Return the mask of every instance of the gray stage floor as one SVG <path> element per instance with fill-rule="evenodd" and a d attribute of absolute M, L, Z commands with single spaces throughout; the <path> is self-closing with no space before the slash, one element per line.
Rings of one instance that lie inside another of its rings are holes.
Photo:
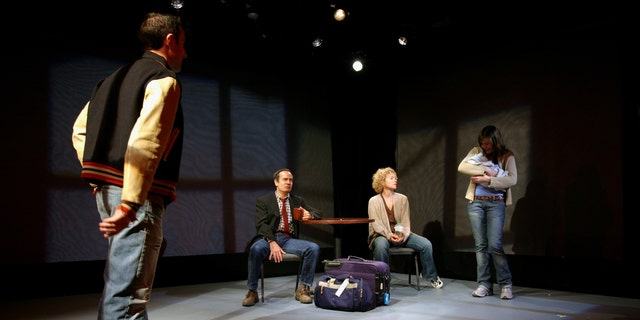
<path fill-rule="evenodd" d="M 392 319 L 396 320 L 415 319 L 507 319 L 521 320 L 534 319 L 640 319 L 640 300 L 513 286 L 514 300 L 499 300 L 499 291 L 493 297 L 475 298 L 470 295 L 477 285 L 471 281 L 442 278 L 446 285 L 441 290 L 425 286 L 419 291 L 407 285 L 407 274 L 393 273 L 390 304 L 365 312 L 346 312 L 321 309 L 312 304 L 301 304 L 293 298 L 295 276 L 265 278 L 265 303 L 259 303 L 252 307 L 242 307 L 241 302 L 246 292 L 245 281 L 224 282 L 174 287 L 154 288 L 149 308 L 150 319 L 159 320 L 249 319 L 294 319 L 299 320 L 324 319 Z M 0 305 L 0 319 L 62 319 L 66 320 L 83 319 L 95 319 L 98 294 L 83 295 L 12 301 L 3 301 Z"/>

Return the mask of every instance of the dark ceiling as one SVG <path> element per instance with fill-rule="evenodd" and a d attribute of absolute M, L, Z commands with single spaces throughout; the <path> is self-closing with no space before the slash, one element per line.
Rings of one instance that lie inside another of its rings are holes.
<path fill-rule="evenodd" d="M 193 25 L 193 34 L 237 41 L 246 45 L 275 45 L 301 49 L 310 47 L 312 39 L 321 34 L 326 40 L 327 46 L 342 47 L 346 49 L 361 47 L 379 47 L 396 44 L 397 35 L 408 34 L 412 45 L 427 46 L 433 42 L 438 43 L 445 40 L 456 41 L 447 37 L 460 37 L 459 42 L 479 37 L 487 39 L 508 39 L 518 35 L 526 37 L 533 33 L 560 32 L 592 26 L 596 24 L 610 22 L 615 13 L 611 8 L 601 6 L 561 7 L 557 5 L 549 7 L 501 6 L 486 4 L 460 4 L 436 5 L 414 0 L 376 1 L 348 1 L 304 0 L 271 0 L 253 1 L 225 0 L 192 2 L 186 0 L 180 12 Z M 348 13 L 347 18 L 339 23 L 331 16 L 336 7 L 344 7 Z M 251 12 L 256 13 L 253 18 L 248 17 Z M 198 37 L 195 41 L 203 40 Z"/>
<path fill-rule="evenodd" d="M 237 0 L 197 1 L 184 0 L 184 6 L 180 11 L 189 25 L 192 45 L 195 54 L 206 53 L 222 59 L 249 59 L 263 65 L 267 63 L 275 64 L 293 61 L 303 63 L 311 61 L 319 63 L 349 61 L 355 53 L 359 53 L 374 61 L 393 61 L 406 58 L 448 59 L 460 54 L 498 50 L 508 46 L 529 46 L 542 41 L 553 41 L 615 24 L 618 12 L 613 6 L 593 5 L 567 6 L 555 5 L 499 5 L 495 3 L 446 3 L 409 0 L 379 1 L 262 0 L 258 1 Z M 336 7 L 346 8 L 348 15 L 344 21 L 337 21 L 332 17 Z M 313 48 L 312 41 L 319 36 L 323 39 L 323 47 Z M 402 35 L 408 36 L 408 46 L 400 46 L 397 38 Z"/>
<path fill-rule="evenodd" d="M 312 64 L 322 68 L 330 65 L 347 64 L 356 52 L 381 65 L 392 66 L 394 62 L 415 58 L 444 60 L 471 53 L 490 54 L 507 47 L 534 46 L 539 42 L 558 41 L 603 27 L 610 28 L 616 24 L 623 9 L 613 5 L 591 4 L 569 5 L 547 4 L 526 5 L 521 3 L 504 5 L 493 2 L 446 3 L 409 0 L 378 1 L 274 0 L 183 0 L 183 7 L 177 10 L 183 17 L 188 28 L 187 49 L 193 59 L 211 61 L 217 64 L 245 64 L 251 67 L 272 68 L 295 68 L 299 65 Z M 135 29 L 143 13 L 153 10 L 172 11 L 171 0 L 138 0 L 127 3 L 86 1 L 68 5 L 68 11 L 53 3 L 44 4 L 52 8 L 40 10 L 45 22 L 41 28 L 45 40 L 56 46 L 91 48 L 101 51 L 135 46 Z M 336 7 L 344 7 L 348 13 L 346 19 L 340 22 L 333 19 L 333 12 Z M 319 48 L 314 48 L 311 43 L 319 35 L 325 43 Z M 400 46 L 397 41 L 399 35 L 407 35 L 408 46 Z M 31 17 L 32 26 L 42 20 Z M 57 10 L 57 15 L 45 14 Z"/>

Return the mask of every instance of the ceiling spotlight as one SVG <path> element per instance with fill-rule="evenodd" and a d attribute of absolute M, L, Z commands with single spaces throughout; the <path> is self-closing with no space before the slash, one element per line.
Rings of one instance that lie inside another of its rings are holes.
<path fill-rule="evenodd" d="M 352 54 L 352 69 L 357 72 L 359 72 L 364 69 L 364 64 L 367 59 L 367 57 L 363 50 L 358 50 Z"/>
<path fill-rule="evenodd" d="M 334 13 L 334 19 L 337 21 L 343 21 L 345 18 L 347 14 L 344 9 L 336 9 Z"/>
<path fill-rule="evenodd" d="M 171 5 L 173 8 L 178 10 L 182 8 L 184 4 L 184 0 L 171 0 Z"/>
<path fill-rule="evenodd" d="M 248 2 L 248 3 L 245 4 L 245 8 L 247 9 L 247 16 L 250 20 L 257 21 L 259 15 L 258 11 L 253 4 Z"/>
<path fill-rule="evenodd" d="M 321 47 L 323 43 L 323 42 L 322 38 L 318 36 L 318 37 L 313 40 L 312 45 L 315 48 Z"/>
<path fill-rule="evenodd" d="M 407 44 L 407 38 L 403 36 L 402 36 L 398 38 L 398 43 L 402 46 L 406 46 Z"/>
<path fill-rule="evenodd" d="M 362 60 L 359 58 L 357 58 L 353 61 L 352 66 L 353 70 L 357 72 L 361 71 L 362 70 L 364 66 Z"/>
<path fill-rule="evenodd" d="M 257 21 L 256 20 L 258 19 L 259 15 L 257 12 L 253 11 L 247 13 L 247 17 L 251 20 Z"/>

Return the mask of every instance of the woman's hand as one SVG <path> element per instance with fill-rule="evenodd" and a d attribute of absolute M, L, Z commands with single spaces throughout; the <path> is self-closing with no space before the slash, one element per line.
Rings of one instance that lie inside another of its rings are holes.
<path fill-rule="evenodd" d="M 403 235 L 399 236 L 395 233 L 391 235 L 389 239 L 392 242 L 397 243 L 401 243 L 403 241 L 404 237 Z"/>
<path fill-rule="evenodd" d="M 490 177 L 494 177 L 497 176 L 498 172 L 498 170 L 491 167 L 488 168 L 487 167 L 484 173 L 484 174 L 490 176 Z"/>
<path fill-rule="evenodd" d="M 477 184 L 488 183 L 491 181 L 491 177 L 485 174 L 485 175 L 472 176 L 471 179 L 472 182 Z"/>

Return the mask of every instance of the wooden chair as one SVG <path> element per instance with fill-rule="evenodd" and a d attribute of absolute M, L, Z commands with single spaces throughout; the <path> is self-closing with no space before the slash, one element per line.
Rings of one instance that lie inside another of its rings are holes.
<path fill-rule="evenodd" d="M 283 259 L 282 263 L 287 262 L 298 262 L 299 264 L 296 279 L 296 285 L 294 289 L 294 294 L 298 287 L 299 283 L 302 266 L 303 257 L 291 253 L 287 253 L 283 255 Z M 261 298 L 261 302 L 264 303 L 264 263 L 276 263 L 266 258 L 261 266 L 261 277 L 260 282 Z"/>
<path fill-rule="evenodd" d="M 420 280 L 418 256 L 419 256 L 418 252 L 413 249 L 404 247 L 390 247 L 389 250 L 389 256 L 395 256 L 404 255 L 409 258 L 407 267 L 408 269 L 408 282 L 410 286 L 412 286 L 411 281 L 412 272 L 411 267 L 412 263 L 411 258 L 413 258 L 415 274 L 417 281 L 416 289 L 419 291 L 420 289 Z"/>

